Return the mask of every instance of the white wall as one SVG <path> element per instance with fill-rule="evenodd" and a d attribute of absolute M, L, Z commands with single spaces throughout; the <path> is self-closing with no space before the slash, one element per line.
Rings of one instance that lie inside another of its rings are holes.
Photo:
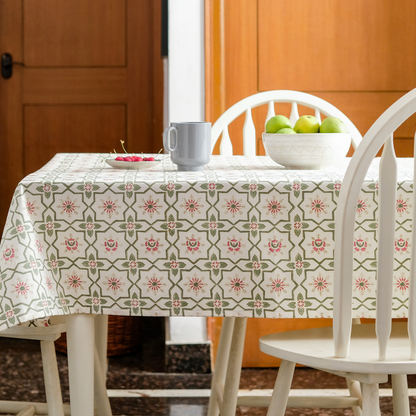
<path fill-rule="evenodd" d="M 204 0 L 169 0 L 168 41 L 169 49 L 168 53 L 167 114 L 165 120 L 178 122 L 183 121 L 205 121 L 205 77 L 204 66 L 205 62 L 204 55 Z M 207 341 L 206 318 L 192 317 L 171 317 L 167 326 L 167 338 L 169 342 L 178 343 L 195 343 Z"/>

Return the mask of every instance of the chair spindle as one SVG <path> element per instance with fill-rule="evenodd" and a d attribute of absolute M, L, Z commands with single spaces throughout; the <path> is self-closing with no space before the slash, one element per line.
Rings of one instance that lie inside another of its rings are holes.
<path fill-rule="evenodd" d="M 246 156 L 256 156 L 256 134 L 251 112 L 251 108 L 246 110 L 246 115 L 244 124 L 243 129 L 243 154 Z"/>
<path fill-rule="evenodd" d="M 292 102 L 291 113 L 289 119 L 293 126 L 294 126 L 299 117 L 298 109 L 297 104 L 296 102 Z"/>
<path fill-rule="evenodd" d="M 268 120 L 273 117 L 275 116 L 274 101 L 269 101 L 268 106 L 268 110 L 265 122 L 265 127 L 266 125 Z"/>
<path fill-rule="evenodd" d="M 321 123 L 321 114 L 319 109 L 317 108 L 315 108 L 315 117 L 318 121 L 320 125 Z"/>
<path fill-rule="evenodd" d="M 228 130 L 228 126 L 226 126 L 223 131 L 220 145 L 219 149 L 220 155 L 228 156 L 232 156 L 233 154 L 233 148 L 231 140 L 229 134 Z"/>

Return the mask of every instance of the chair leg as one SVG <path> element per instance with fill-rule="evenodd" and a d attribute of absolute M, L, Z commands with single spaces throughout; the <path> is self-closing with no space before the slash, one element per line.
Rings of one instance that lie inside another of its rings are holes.
<path fill-rule="evenodd" d="M 105 377 L 102 370 L 100 357 L 98 352 L 97 347 L 95 347 L 94 360 L 94 398 L 95 406 L 99 416 L 112 416 L 112 413 L 109 399 L 106 388 Z"/>
<path fill-rule="evenodd" d="M 284 416 L 286 409 L 290 390 L 291 386 L 296 363 L 288 361 L 282 360 L 278 373 L 272 396 L 269 408 L 266 416 Z"/>
<path fill-rule="evenodd" d="M 379 387 L 378 383 L 372 384 L 362 383 L 363 401 L 362 412 L 363 416 L 375 416 L 380 414 L 379 397 Z"/>
<path fill-rule="evenodd" d="M 33 405 L 29 406 L 17 414 L 16 416 L 31 416 L 35 415 L 36 409 Z M 47 412 L 51 415 L 54 415 L 54 413 L 51 413 Z"/>
<path fill-rule="evenodd" d="M 230 352 L 231 340 L 233 332 L 235 317 L 225 317 L 222 324 L 215 365 L 211 385 L 211 393 L 210 395 L 207 416 L 219 416 L 220 407 L 222 403 L 224 386 Z"/>
<path fill-rule="evenodd" d="M 349 379 L 350 378 L 346 378 L 347 385 L 351 396 L 353 397 L 357 397 L 358 398 L 360 402 L 360 406 L 354 406 L 352 407 L 354 415 L 355 416 L 362 416 L 362 396 L 360 383 L 358 381 Z"/>
<path fill-rule="evenodd" d="M 62 398 L 61 387 L 57 362 L 54 342 L 44 340 L 40 342 L 44 376 L 46 397 L 48 408 L 48 414 L 56 416 L 64 416 L 63 402 Z"/>
<path fill-rule="evenodd" d="M 392 377 L 393 403 L 393 407 L 394 415 L 399 416 L 410 416 L 410 411 L 408 389 L 407 378 L 407 374 L 393 374 Z"/>

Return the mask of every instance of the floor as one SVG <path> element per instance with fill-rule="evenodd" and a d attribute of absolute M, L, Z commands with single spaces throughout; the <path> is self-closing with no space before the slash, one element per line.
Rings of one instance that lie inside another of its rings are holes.
<path fill-rule="evenodd" d="M 109 358 L 108 389 L 210 389 L 211 374 L 186 374 L 164 373 L 164 340 L 154 332 L 155 326 L 151 325 L 147 330 L 146 343 L 135 353 Z M 39 346 L 37 342 L 0 338 L 0 399 L 17 400 L 23 397 L 31 401 L 44 401 L 43 380 Z M 110 400 L 114 416 L 126 415 L 176 416 L 206 416 L 208 398 L 156 398 L 142 397 L 140 398 L 111 398 Z M 292 388 L 335 388 L 345 389 L 344 379 L 318 372 L 310 369 L 301 368 L 296 370 Z M 273 388 L 276 374 L 276 369 L 243 369 L 240 388 L 245 389 Z M 322 416 L 349 415 L 354 414 L 348 409 L 287 409 L 286 416 L 303 415 L 318 415 Z M 65 354 L 57 353 L 58 357 L 64 401 L 69 401 L 67 370 L 67 359 Z M 239 407 L 236 415 L 266 416 L 266 408 L 255 408 Z M 382 415 L 393 415 L 391 397 L 380 398 Z M 416 399 L 411 397 L 411 414 L 416 416 Z M 416 387 L 416 377 L 412 376 L 409 379 L 409 387 Z"/>

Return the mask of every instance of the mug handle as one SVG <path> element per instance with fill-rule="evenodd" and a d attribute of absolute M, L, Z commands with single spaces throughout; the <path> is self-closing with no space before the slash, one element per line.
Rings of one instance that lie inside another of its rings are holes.
<path fill-rule="evenodd" d="M 163 142 L 165 150 L 171 152 L 176 150 L 177 146 L 177 141 L 178 133 L 176 128 L 172 126 L 165 129 L 163 137 Z M 174 132 L 175 134 L 174 146 L 172 146 L 171 133 Z"/>

